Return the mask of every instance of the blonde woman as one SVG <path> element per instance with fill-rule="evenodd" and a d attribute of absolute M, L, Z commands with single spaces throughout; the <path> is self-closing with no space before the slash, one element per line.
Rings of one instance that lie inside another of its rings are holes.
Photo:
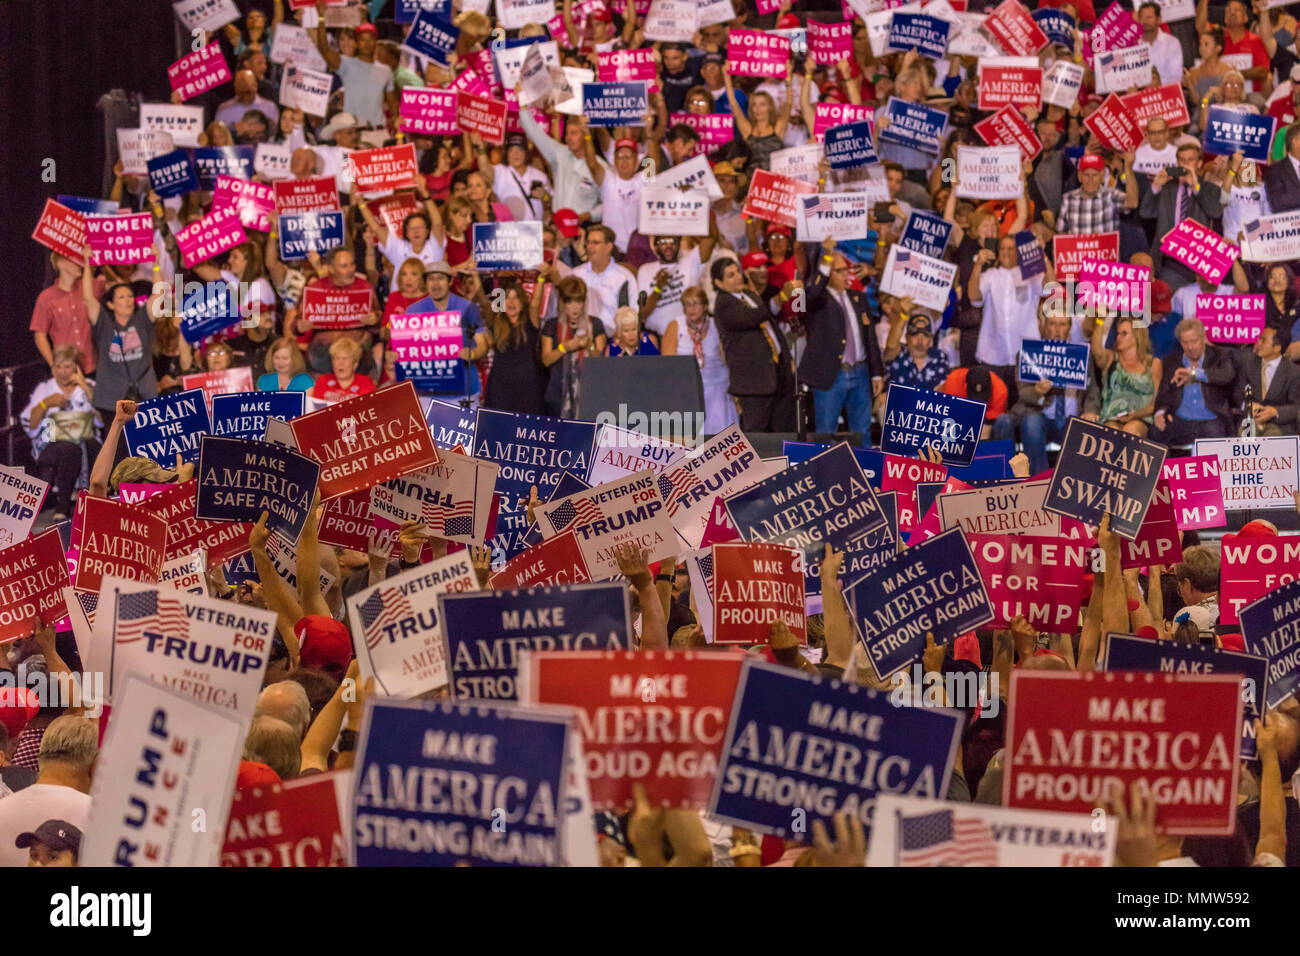
<path fill-rule="evenodd" d="M 1147 329 L 1137 327 L 1132 318 L 1120 317 L 1115 322 L 1115 350 L 1105 348 L 1105 321 L 1096 321 L 1092 334 L 1092 353 L 1101 373 L 1102 385 L 1100 410 L 1086 413 L 1083 417 L 1104 423 L 1139 437 L 1145 437 L 1153 423 L 1157 386 L 1161 377 L 1161 360 L 1152 356 Z"/>
<path fill-rule="evenodd" d="M 331 403 L 374 391 L 375 383 L 369 376 L 357 373 L 356 369 L 362 357 L 362 346 L 352 338 L 339 338 L 328 347 L 333 373 L 322 376 L 316 383 L 311 393 L 313 398 Z"/>
<path fill-rule="evenodd" d="M 792 92 L 793 76 L 793 64 L 787 60 L 785 108 L 778 111 L 771 96 L 764 91 L 756 91 L 748 97 L 748 116 L 741 110 L 730 72 L 724 65 L 723 74 L 727 98 L 735 123 L 736 130 L 750 150 L 753 167 L 769 170 L 771 153 L 784 148 L 784 138 L 789 122 L 789 110 L 795 105 Z"/>

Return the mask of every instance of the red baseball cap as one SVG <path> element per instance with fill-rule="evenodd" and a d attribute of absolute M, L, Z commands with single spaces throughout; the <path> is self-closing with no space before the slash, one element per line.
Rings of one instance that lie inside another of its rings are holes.
<path fill-rule="evenodd" d="M 613 15 L 611 10 L 605 6 L 601 6 L 591 13 L 590 18 L 594 20 L 600 20 L 611 23 L 613 22 Z"/>
<path fill-rule="evenodd" d="M 1243 526 L 1237 534 L 1242 537 L 1274 537 L 1278 536 L 1277 528 L 1270 522 L 1260 519 L 1254 519 Z"/>
<path fill-rule="evenodd" d="M 791 12 L 787 12 L 780 17 L 776 24 L 776 29 L 798 29 L 801 25 L 799 17 Z"/>
<path fill-rule="evenodd" d="M 751 252 L 744 255 L 741 261 L 742 268 L 747 270 L 752 269 L 765 268 L 769 266 L 770 262 L 766 254 L 759 252 Z"/>
<path fill-rule="evenodd" d="M 615 152 L 624 148 L 630 149 L 635 152 L 638 152 L 638 145 L 636 140 L 629 138 L 617 140 L 615 146 Z"/>
<path fill-rule="evenodd" d="M 581 231 L 578 225 L 579 219 L 578 215 L 574 210 L 566 208 L 554 211 L 553 222 L 560 234 L 566 237 L 576 237 Z"/>
<path fill-rule="evenodd" d="M 767 235 L 778 234 L 782 234 L 788 239 L 792 238 L 792 231 L 787 227 L 779 223 L 771 223 L 767 226 L 765 231 Z"/>
<path fill-rule="evenodd" d="M 352 658 L 352 643 L 350 633 L 342 623 L 330 617 L 314 614 L 304 616 L 295 624 L 294 631 L 301 645 L 301 659 L 304 666 L 320 669 L 339 679 L 344 676 Z"/>
<path fill-rule="evenodd" d="M 1244 636 L 1239 633 L 1228 633 L 1219 635 L 1219 640 L 1222 645 L 1223 649 L 1241 652 L 1245 652 Z"/>
<path fill-rule="evenodd" d="M 360 23 L 355 29 L 355 34 L 367 33 L 377 35 L 377 28 L 373 23 Z"/>
<path fill-rule="evenodd" d="M 14 694 L 9 697 L 9 702 L 0 707 L 0 724 L 3 724 L 11 739 L 17 739 L 26 725 L 40 710 L 39 699 L 34 691 L 26 687 L 16 687 Z"/>
<path fill-rule="evenodd" d="M 1079 172 L 1090 170 L 1102 171 L 1105 167 L 1105 163 L 1101 156 L 1096 154 L 1086 154 L 1080 159 L 1078 167 Z"/>
<path fill-rule="evenodd" d="M 239 765 L 235 787 L 239 791 L 244 791 L 259 787 L 271 787 L 281 783 L 281 778 L 271 767 L 264 763 L 246 760 L 242 760 Z"/>

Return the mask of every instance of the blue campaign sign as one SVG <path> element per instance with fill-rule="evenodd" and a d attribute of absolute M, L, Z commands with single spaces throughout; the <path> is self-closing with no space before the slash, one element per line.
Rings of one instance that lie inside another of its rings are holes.
<path fill-rule="evenodd" d="M 451 696 L 456 699 L 518 700 L 518 655 L 521 650 L 633 650 L 631 618 L 626 586 L 622 581 L 535 588 L 525 591 L 486 591 L 439 595 L 438 599 Z"/>
<path fill-rule="evenodd" d="M 903 246 L 932 258 L 942 259 L 949 241 L 953 224 L 934 214 L 913 210 L 906 222 L 900 241 Z"/>
<path fill-rule="evenodd" d="M 180 328 L 187 342 L 193 345 L 240 322 L 241 316 L 239 305 L 232 287 L 222 280 L 207 283 L 186 293 L 183 300 Z"/>
<path fill-rule="evenodd" d="M 197 173 L 189 151 L 184 149 L 177 149 L 170 152 L 147 160 L 147 167 L 150 186 L 161 198 L 172 198 L 200 189 Z"/>
<path fill-rule="evenodd" d="M 1032 17 L 1046 36 L 1050 43 L 1064 46 L 1073 51 L 1075 43 L 1074 39 L 1076 26 L 1074 17 L 1061 10 L 1051 9 L 1041 9 L 1033 12 Z"/>
<path fill-rule="evenodd" d="M 1128 541 L 1135 540 L 1154 493 L 1168 449 L 1163 445 L 1074 416 L 1069 420 L 1059 456 L 1042 505 L 1045 510 L 1097 526 L 1105 515 L 1110 514 L 1110 530 Z"/>
<path fill-rule="evenodd" d="M 60 194 L 55 197 L 60 204 L 84 215 L 117 215 L 119 211 L 119 204 L 110 200 L 82 197 Z"/>
<path fill-rule="evenodd" d="M 618 126 L 644 126 L 644 115 L 649 111 L 648 103 L 647 84 L 644 80 L 624 82 L 608 82 L 586 83 L 582 84 L 582 110 L 589 126 L 613 127 Z"/>
<path fill-rule="evenodd" d="M 845 812 L 860 820 L 869 837 L 875 798 L 881 792 L 942 799 L 946 794 L 961 732 L 962 716 L 948 709 L 894 705 L 889 694 L 749 659 L 743 665 L 707 814 L 713 819 L 777 836 L 804 834 L 816 819 L 833 831 L 833 816 Z"/>
<path fill-rule="evenodd" d="M 537 486 L 540 499 L 548 500 L 565 470 L 585 475 L 590 466 L 596 434 L 597 424 L 478 408 L 474 430 L 474 456 L 501 464 L 496 489 L 502 496 L 493 548 L 507 559 L 524 550 L 523 538 L 528 526 L 526 508 L 531 486 Z"/>
<path fill-rule="evenodd" d="M 1195 643 L 1177 643 L 1166 640 L 1154 640 L 1125 634 L 1111 633 L 1106 637 L 1105 650 L 1099 669 L 1112 672 L 1133 671 L 1175 674 L 1240 674 L 1243 678 L 1243 699 L 1242 758 L 1253 759 L 1257 756 L 1254 720 L 1261 718 L 1268 679 L 1268 661 L 1263 657 Z"/>
<path fill-rule="evenodd" d="M 1043 248 L 1034 233 L 1028 230 L 1016 233 L 1017 257 L 1022 280 L 1045 274 L 1046 268 Z"/>
<path fill-rule="evenodd" d="M 253 177 L 255 146 L 212 147 L 197 148 L 192 152 L 201 187 L 206 190 L 215 189 L 217 176 L 224 175 L 247 180 Z"/>
<path fill-rule="evenodd" d="M 202 438 L 196 476 L 198 481 L 195 516 L 200 519 L 256 522 L 263 511 L 268 512 L 268 527 L 295 544 L 309 513 L 321 467 L 320 463 L 284 446 L 262 441 L 207 436 Z"/>
<path fill-rule="evenodd" d="M 160 396 L 138 403 L 136 415 L 124 425 L 124 433 L 131 455 L 151 458 L 166 468 L 175 468 L 177 455 L 184 461 L 194 461 L 198 456 L 201 437 L 210 432 L 210 419 L 202 389 L 190 389 Z"/>
<path fill-rule="evenodd" d="M 1268 662 L 1266 704 L 1270 708 L 1277 707 L 1300 689 L 1300 579 L 1283 584 L 1240 610 L 1238 619 L 1248 652 L 1265 658 Z"/>
<path fill-rule="evenodd" d="M 880 140 L 935 154 L 939 153 L 947 124 L 947 113 L 941 110 L 891 97 L 886 106 L 885 113 L 890 121 L 880 132 Z"/>
<path fill-rule="evenodd" d="M 1203 145 L 1205 152 L 1217 155 L 1230 155 L 1239 150 L 1244 157 L 1267 163 L 1277 120 L 1271 116 L 1237 112 L 1227 107 L 1213 105 L 1209 109 L 1205 127 Z"/>
<path fill-rule="evenodd" d="M 990 453 L 986 446 L 1004 444 L 1000 442 L 985 441 L 981 442 L 974 460 L 970 465 L 965 467 L 952 465 L 948 466 L 948 476 L 970 484 L 1014 478 L 1009 466 L 1009 459 L 1014 452 L 1003 453 L 999 452 Z M 1008 441 L 1008 445 L 1014 444 Z"/>
<path fill-rule="evenodd" d="M 304 259 L 310 251 L 323 253 L 342 245 L 344 234 L 344 213 L 340 210 L 326 212 L 319 211 L 282 215 L 277 217 L 281 259 L 285 261 Z"/>
<path fill-rule="evenodd" d="M 974 460 L 987 408 L 985 404 L 929 390 L 894 384 L 889 387 L 881 445 L 883 453 L 919 458 L 927 445 L 936 450 L 945 464 L 968 467 Z"/>
<path fill-rule="evenodd" d="M 851 447 L 854 456 L 866 476 L 870 486 L 879 493 L 883 472 L 883 453 L 877 450 Z M 830 443 L 817 443 L 790 441 L 783 441 L 782 454 L 786 458 L 789 465 L 799 464 L 832 447 Z"/>
<path fill-rule="evenodd" d="M 824 144 L 824 154 L 833 169 L 845 169 L 859 167 L 880 162 L 875 149 L 870 123 L 865 120 L 832 127 L 825 131 Z"/>
<path fill-rule="evenodd" d="M 895 12 L 892 18 L 888 38 L 887 49 L 892 51 L 909 52 L 914 50 L 931 60 L 945 57 L 951 25 L 948 21 L 924 14 Z"/>
<path fill-rule="evenodd" d="M 1087 344 L 1059 341 L 1024 339 L 1022 343 L 1019 358 L 1018 381 L 1028 383 L 1036 383 L 1045 379 L 1049 381 L 1056 387 L 1087 389 L 1089 382 L 1089 362 L 1090 348 Z"/>
<path fill-rule="evenodd" d="M 819 454 L 779 472 L 723 500 L 729 516 L 743 541 L 779 543 L 800 550 L 804 555 L 805 594 L 820 594 L 819 566 L 827 542 L 842 550 L 864 536 L 885 526 L 887 520 L 872 488 L 847 443 L 842 442 Z"/>
<path fill-rule="evenodd" d="M 303 415 L 305 406 L 305 393 L 292 391 L 265 391 L 212 395 L 211 401 L 212 435 L 260 441 L 265 437 L 267 417 L 273 417 L 286 421 Z"/>
<path fill-rule="evenodd" d="M 445 702 L 368 698 L 356 755 L 353 797 L 352 866 L 558 866 L 564 863 L 563 834 L 569 814 L 567 765 L 573 717 L 560 708 L 468 706 Z M 419 839 L 392 839 L 392 832 L 419 834 Z"/>
<path fill-rule="evenodd" d="M 440 64 L 447 64 L 448 53 L 455 50 L 460 31 L 442 14 L 422 9 L 417 14 L 403 43 L 405 47 Z"/>
<path fill-rule="evenodd" d="M 945 485 L 946 481 L 938 482 L 917 482 L 915 491 L 918 507 L 918 514 L 923 516 L 928 512 Z"/>
<path fill-rule="evenodd" d="M 417 14 L 422 10 L 446 15 L 450 12 L 451 0 L 396 0 L 394 15 L 395 22 L 401 24 L 413 22 Z"/>
<path fill-rule="evenodd" d="M 455 402 L 433 399 L 426 410 L 426 420 L 435 444 L 440 448 L 452 449 L 458 444 L 468 450 L 474 448 L 474 430 L 475 412 L 470 408 Z"/>
<path fill-rule="evenodd" d="M 841 584 L 856 580 L 892 558 L 896 552 L 899 538 L 897 504 L 898 492 L 877 493 L 877 498 L 886 517 L 886 525 L 856 540 L 845 552 L 838 578 Z"/>
<path fill-rule="evenodd" d="M 543 262 L 543 245 L 542 224 L 535 220 L 485 223 L 473 224 L 473 256 L 478 270 L 497 270 L 520 271 L 535 269 Z"/>
<path fill-rule="evenodd" d="M 936 644 L 947 643 L 995 618 L 979 568 L 961 529 L 955 528 L 912 546 L 854 582 L 844 592 L 851 614 L 878 676 L 885 680 L 920 656 L 926 645 L 926 632 L 933 633 Z"/>

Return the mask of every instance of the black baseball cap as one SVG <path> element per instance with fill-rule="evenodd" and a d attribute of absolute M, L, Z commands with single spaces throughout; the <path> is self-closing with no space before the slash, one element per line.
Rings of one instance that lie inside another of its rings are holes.
<path fill-rule="evenodd" d="M 66 821 L 53 819 L 43 822 L 35 831 L 20 833 L 15 840 L 15 846 L 20 849 L 28 849 L 33 843 L 38 842 L 57 852 L 69 849 L 74 855 L 78 855 L 82 834 L 80 830 Z"/>

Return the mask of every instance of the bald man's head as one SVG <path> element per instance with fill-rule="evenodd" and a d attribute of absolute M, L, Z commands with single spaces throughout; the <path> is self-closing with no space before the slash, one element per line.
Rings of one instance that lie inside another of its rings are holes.
<path fill-rule="evenodd" d="M 315 151 L 310 147 L 303 146 L 293 152 L 291 158 L 291 165 L 290 170 L 293 177 L 299 179 L 309 178 L 314 176 L 316 172 L 317 157 Z"/>
<path fill-rule="evenodd" d="M 257 78 L 251 70 L 243 69 L 236 73 L 234 79 L 235 98 L 242 103 L 249 103 L 257 96 L 258 88 Z"/>

